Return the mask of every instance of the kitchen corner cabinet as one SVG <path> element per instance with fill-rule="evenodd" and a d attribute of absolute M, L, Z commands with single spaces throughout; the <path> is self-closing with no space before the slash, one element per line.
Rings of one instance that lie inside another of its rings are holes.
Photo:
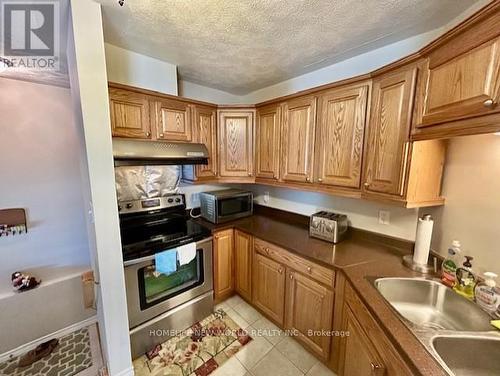
<path fill-rule="evenodd" d="M 369 83 L 365 82 L 342 88 L 332 89 L 320 95 L 318 99 L 318 128 L 316 132 L 317 141 L 316 172 L 315 182 L 324 185 L 329 185 L 350 188 L 360 188 L 363 149 L 369 87 Z"/>
<path fill-rule="evenodd" d="M 219 177 L 223 178 L 235 178 L 235 180 L 253 180 L 253 170 L 254 148 L 253 149 L 255 111 L 248 109 L 238 109 L 230 108 L 226 109 L 218 110 L 218 120 L 217 129 L 219 148 L 218 152 L 219 164 Z"/>
<path fill-rule="evenodd" d="M 233 294 L 234 290 L 234 238 L 233 229 L 229 229 L 227 230 L 219 231 L 214 234 L 214 290 L 215 300 L 218 302 L 227 298 Z"/>
<path fill-rule="evenodd" d="M 280 151 L 281 129 L 281 106 L 277 104 L 258 108 L 257 111 L 256 132 L 255 149 L 255 176 L 259 178 L 279 180 Z"/>
<path fill-rule="evenodd" d="M 150 105 L 148 96 L 144 94 L 118 88 L 109 87 L 110 112 L 112 131 L 112 137 L 121 137 L 143 139 L 151 139 L 152 135 L 150 117 Z"/>
<path fill-rule="evenodd" d="M 251 301 L 252 295 L 251 286 L 252 288 L 252 278 L 251 274 L 252 268 L 253 238 L 252 236 L 239 230 L 234 230 L 234 240 L 235 286 L 235 291 L 248 301 Z"/>
<path fill-rule="evenodd" d="M 282 141 L 281 154 L 282 158 L 281 173 L 281 178 L 283 181 L 308 183 L 313 183 L 314 141 L 316 121 L 316 97 L 312 96 L 305 96 L 286 101 L 282 106 L 283 115 L 282 132 L 281 137 Z"/>
<path fill-rule="evenodd" d="M 168 99 L 155 98 L 154 103 L 155 138 L 159 140 L 179 141 L 190 142 L 192 141 L 191 109 L 187 103 Z"/>
<path fill-rule="evenodd" d="M 278 262 L 272 260 L 258 253 L 254 253 L 253 262 L 253 280 L 254 282 L 252 286 L 253 304 L 262 311 L 270 318 L 279 325 L 283 327 L 284 321 L 285 289 L 285 279 L 286 277 L 285 266 Z"/>
<path fill-rule="evenodd" d="M 285 327 L 298 333 L 297 339 L 303 343 L 325 361 L 329 359 L 330 349 L 331 337 L 322 333 L 322 331 L 332 331 L 333 301 L 333 291 L 310 278 L 292 270 L 288 270 L 287 275 L 286 300 L 286 314 Z"/>
<path fill-rule="evenodd" d="M 429 206 L 442 204 L 443 200 L 440 196 L 442 174 L 444 163 L 446 145 L 443 141 L 435 140 L 420 142 L 410 142 L 410 132 L 414 100 L 415 87 L 418 69 L 414 65 L 400 70 L 390 72 L 374 78 L 373 87 L 370 122 L 368 128 L 368 139 L 365 150 L 364 182 L 362 187 L 363 197 L 383 200 L 398 201 L 407 207 Z"/>

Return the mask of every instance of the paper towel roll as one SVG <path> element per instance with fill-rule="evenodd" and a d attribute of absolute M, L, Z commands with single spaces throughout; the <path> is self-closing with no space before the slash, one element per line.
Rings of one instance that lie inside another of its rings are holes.
<path fill-rule="evenodd" d="M 414 263 L 419 264 L 427 264 L 429 255 L 434 221 L 430 215 L 425 215 L 421 218 L 419 218 L 416 233 L 416 237 L 414 253 L 413 258 Z"/>

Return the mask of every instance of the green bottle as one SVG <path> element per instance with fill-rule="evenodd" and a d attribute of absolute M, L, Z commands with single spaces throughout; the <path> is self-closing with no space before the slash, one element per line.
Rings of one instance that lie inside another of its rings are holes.
<path fill-rule="evenodd" d="M 462 267 L 457 268 L 456 275 L 456 282 L 454 288 L 455 291 L 461 295 L 469 299 L 474 299 L 474 291 L 476 283 L 476 277 L 472 271 L 472 266 L 471 262 L 474 258 L 470 256 L 465 256 L 466 261 L 464 262 Z"/>

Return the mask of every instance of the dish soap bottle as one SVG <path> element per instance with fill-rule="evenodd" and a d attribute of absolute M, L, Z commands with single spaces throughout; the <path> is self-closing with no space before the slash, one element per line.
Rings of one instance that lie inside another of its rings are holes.
<path fill-rule="evenodd" d="M 471 262 L 474 258 L 470 256 L 465 256 L 466 261 L 464 262 L 462 267 L 457 268 L 456 273 L 456 282 L 454 288 L 456 292 L 465 297 L 472 300 L 474 297 L 474 289 L 476 281 L 476 277 L 472 271 L 472 266 Z"/>
<path fill-rule="evenodd" d="M 453 240 L 452 244 L 448 250 L 448 257 L 444 261 L 442 265 L 442 272 L 441 279 L 442 283 L 449 287 L 454 287 L 456 281 L 457 259 L 460 253 L 460 242 L 457 240 Z"/>
<path fill-rule="evenodd" d="M 483 282 L 478 283 L 475 289 L 475 298 L 477 303 L 485 310 L 492 315 L 496 313 L 499 301 L 500 298 L 496 289 L 496 283 L 495 278 L 497 278 L 497 274 L 490 272 L 484 273 L 485 279 Z"/>

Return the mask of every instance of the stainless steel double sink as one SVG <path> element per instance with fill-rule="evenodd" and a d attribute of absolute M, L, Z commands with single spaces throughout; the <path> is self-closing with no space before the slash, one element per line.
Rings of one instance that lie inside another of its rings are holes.
<path fill-rule="evenodd" d="M 491 317 L 474 303 L 456 293 L 438 281 L 418 278 L 377 278 L 372 280 L 375 287 L 399 314 L 410 329 L 440 363 L 446 371 L 452 375 L 471 375 L 475 376 L 492 375 L 500 375 L 500 336 L 490 324 Z"/>

